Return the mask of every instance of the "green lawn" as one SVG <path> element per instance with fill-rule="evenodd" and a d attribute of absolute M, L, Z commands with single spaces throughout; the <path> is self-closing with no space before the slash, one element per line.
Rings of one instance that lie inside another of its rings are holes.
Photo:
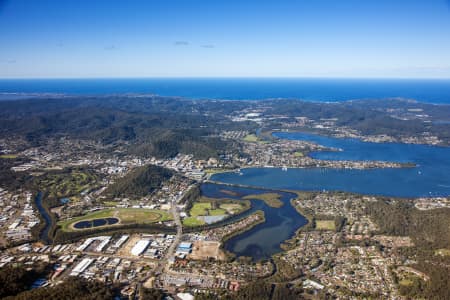
<path fill-rule="evenodd" d="M 256 142 L 260 139 L 254 134 L 249 134 L 242 139 L 246 142 Z"/>
<path fill-rule="evenodd" d="M 210 174 L 216 174 L 220 173 L 229 172 L 230 170 L 231 169 L 215 168 L 212 168 L 208 169 L 204 169 L 205 173 Z"/>
<path fill-rule="evenodd" d="M 193 206 L 190 211 L 190 215 L 194 217 L 198 216 L 202 216 L 207 215 L 207 210 L 211 209 L 211 203 L 209 202 L 197 202 L 193 204 Z"/>
<path fill-rule="evenodd" d="M 87 214 L 73 219 L 62 221 L 58 223 L 64 231 L 72 231 L 71 225 L 75 223 L 80 221 L 91 220 L 101 218 L 111 217 L 115 217 L 119 218 L 121 224 L 128 224 L 139 223 L 148 224 L 157 222 L 162 221 L 170 220 L 171 216 L 166 211 L 158 210 L 153 210 L 137 208 L 119 208 L 115 209 L 106 209 Z"/>
<path fill-rule="evenodd" d="M 413 281 L 410 279 L 403 279 L 399 282 L 399 285 L 408 286 L 409 286 L 413 285 Z"/>
<path fill-rule="evenodd" d="M 46 191 L 50 198 L 58 198 L 75 196 L 88 189 L 94 185 L 97 181 L 96 175 L 91 172 L 85 172 L 77 170 L 70 170 L 72 171 L 58 172 L 50 172 L 36 178 L 36 183 L 40 189 Z"/>
<path fill-rule="evenodd" d="M 17 158 L 17 155 L 13 154 L 2 154 L 4 155 L 0 155 L 0 158 L 3 159 L 13 159 Z"/>
<path fill-rule="evenodd" d="M 301 152 L 297 151 L 298 152 L 294 152 L 294 156 L 297 157 L 302 157 L 305 155 Z"/>
<path fill-rule="evenodd" d="M 435 251 L 436 256 L 437 255 L 444 256 L 450 256 L 450 250 L 448 249 L 442 248 L 444 249 L 439 249 Z"/>
<path fill-rule="evenodd" d="M 235 214 L 240 212 L 244 207 L 243 205 L 231 203 L 226 203 L 228 204 L 221 204 L 220 207 L 221 208 L 227 211 L 231 214 Z"/>
<path fill-rule="evenodd" d="M 334 230 L 336 229 L 334 220 L 317 220 L 316 223 L 316 229 L 321 230 Z"/>
<path fill-rule="evenodd" d="M 120 203 L 121 202 L 113 201 L 103 201 L 103 203 L 102 201 L 103 205 L 107 206 L 111 206 L 114 207 Z"/>
<path fill-rule="evenodd" d="M 225 215 L 227 214 L 226 210 L 219 208 L 220 209 L 209 210 L 209 214 L 208 215 L 210 216 Z"/>
<path fill-rule="evenodd" d="M 192 226 L 190 227 L 203 225 L 206 223 L 202 220 L 198 220 L 197 217 L 188 217 L 183 219 L 183 225 L 188 226 Z"/>

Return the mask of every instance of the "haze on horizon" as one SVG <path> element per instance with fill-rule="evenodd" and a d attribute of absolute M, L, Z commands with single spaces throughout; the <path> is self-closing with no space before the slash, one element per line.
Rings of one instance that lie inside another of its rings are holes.
<path fill-rule="evenodd" d="M 359 0 L 235 1 L 194 1 L 171 0 L 164 1 L 50 0 L 31 1 L 25 0 L 0 0 L 0 78 L 71 78 L 94 77 L 389 77 L 412 78 L 450 78 L 450 0 L 444 0 L 391 0 L 363 1 Z"/>

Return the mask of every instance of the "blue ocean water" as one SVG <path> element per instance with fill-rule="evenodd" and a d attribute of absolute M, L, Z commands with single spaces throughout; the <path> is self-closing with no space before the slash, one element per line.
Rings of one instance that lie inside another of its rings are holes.
<path fill-rule="evenodd" d="M 318 79 L 296 78 L 137 78 L 135 79 L 0 79 L 0 93 L 56 93 L 90 95 L 133 93 L 150 93 L 165 96 L 178 96 L 196 99 L 254 100 L 272 98 L 292 98 L 313 101 L 325 101 L 332 102 L 356 99 L 366 99 L 396 97 L 409 98 L 424 102 L 437 103 L 450 103 L 450 80 L 388 79 Z"/>
<path fill-rule="evenodd" d="M 450 148 L 433 146 L 392 143 L 369 143 L 354 139 L 342 139 L 325 137 L 311 134 L 295 133 L 277 133 L 276 136 L 287 139 L 312 141 L 323 145 L 343 149 L 339 152 L 315 152 L 310 155 L 318 159 L 335 160 L 375 160 L 405 162 L 411 162 L 417 164 L 415 168 L 357 170 L 324 168 L 293 168 L 283 171 L 279 168 L 251 168 L 242 170 L 243 176 L 233 172 L 212 175 L 212 180 L 228 183 L 233 183 L 279 189 L 316 190 L 314 191 L 328 190 L 354 192 L 364 194 L 405 197 L 450 196 Z"/>

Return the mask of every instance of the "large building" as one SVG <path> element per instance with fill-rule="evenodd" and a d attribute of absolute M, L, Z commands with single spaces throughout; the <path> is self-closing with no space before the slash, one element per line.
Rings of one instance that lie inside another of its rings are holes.
<path fill-rule="evenodd" d="M 133 248 L 132 247 L 131 253 L 132 255 L 137 256 L 141 255 L 147 248 L 150 244 L 150 241 L 148 240 L 139 240 Z"/>

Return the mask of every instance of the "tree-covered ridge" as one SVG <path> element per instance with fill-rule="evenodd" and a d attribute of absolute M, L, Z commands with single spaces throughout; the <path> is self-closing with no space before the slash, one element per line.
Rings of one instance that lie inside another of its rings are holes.
<path fill-rule="evenodd" d="M 15 136 L 24 138 L 33 146 L 46 144 L 46 139 L 64 136 L 71 138 L 99 141 L 103 144 L 125 143 L 134 145 L 128 149 L 131 153 L 145 157 L 153 156 L 166 158 L 174 156 L 178 153 L 194 154 L 196 157 L 205 159 L 216 156 L 226 148 L 230 148 L 227 143 L 211 136 L 217 133 L 217 128 L 236 128 L 236 125 L 222 114 L 218 114 L 209 109 L 204 109 L 202 104 L 196 104 L 190 101 L 183 101 L 170 98 L 133 98 L 113 97 L 101 98 L 79 97 L 75 98 L 49 99 L 38 99 L 18 101 L 0 101 L 0 138 Z M 247 123 L 238 126 L 249 126 Z"/>
<path fill-rule="evenodd" d="M 123 177 L 118 179 L 106 189 L 104 193 L 109 196 L 114 198 L 118 197 L 139 198 L 147 195 L 152 192 L 157 188 L 160 187 L 163 182 L 169 179 L 173 176 L 173 172 L 171 170 L 161 167 L 153 165 L 148 165 L 139 167 L 133 170 Z"/>
<path fill-rule="evenodd" d="M 450 293 L 450 257 L 439 255 L 439 249 L 450 249 L 450 209 L 444 208 L 422 211 L 415 208 L 412 202 L 405 200 L 399 201 L 379 201 L 369 203 L 367 209 L 370 216 L 372 217 L 379 227 L 380 232 L 389 235 L 410 236 L 414 242 L 415 246 L 410 249 L 403 249 L 405 256 L 413 258 L 416 263 L 414 267 L 423 272 L 429 276 L 429 280 L 425 281 L 415 278 L 406 286 L 400 285 L 400 293 L 407 297 L 415 299 L 450 299 Z"/>
<path fill-rule="evenodd" d="M 46 287 L 22 292 L 14 296 L 7 297 L 8 300 L 45 300 L 49 299 L 60 300 L 72 299 L 89 300 L 107 300 L 114 299 L 114 293 L 113 289 L 98 281 L 89 281 L 79 278 L 74 278 L 70 280 L 67 280 L 60 284 L 52 287 Z"/>
<path fill-rule="evenodd" d="M 120 142 L 127 142 L 134 145 L 129 149 L 138 155 L 170 157 L 177 153 L 189 151 L 200 158 L 207 158 L 232 147 L 224 142 L 210 138 L 223 130 L 254 130 L 259 125 L 252 121 L 233 122 L 229 116 L 247 111 L 260 111 L 269 118 L 264 126 L 278 129 L 279 119 L 270 116 L 282 116 L 291 121 L 300 116 L 316 120 L 325 119 L 336 119 L 336 125 L 354 129 L 365 135 L 373 135 L 386 134 L 397 138 L 427 132 L 450 144 L 450 124 L 446 123 L 450 114 L 450 105 L 435 105 L 394 99 L 357 101 L 334 103 L 307 102 L 296 100 L 238 101 L 195 101 L 170 97 L 144 96 L 139 97 L 115 96 L 91 97 L 80 96 L 76 97 L 63 97 L 59 99 L 37 99 L 10 101 L 0 101 L 0 137 L 10 137 L 15 135 L 26 138 L 31 144 L 43 144 L 46 138 L 64 136 L 99 141 L 105 144 Z M 391 111 L 400 110 L 406 113 L 409 109 L 421 110 L 421 114 L 427 115 L 433 120 L 445 122 L 424 122 L 420 120 L 394 117 Z"/>
<path fill-rule="evenodd" d="M 429 249 L 450 248 L 450 209 L 445 208 L 422 211 L 414 207 L 413 203 L 403 200 L 392 203 L 381 201 L 371 203 L 368 207 L 368 213 L 378 225 L 381 233 L 391 235 L 410 236 L 418 247 Z"/>

